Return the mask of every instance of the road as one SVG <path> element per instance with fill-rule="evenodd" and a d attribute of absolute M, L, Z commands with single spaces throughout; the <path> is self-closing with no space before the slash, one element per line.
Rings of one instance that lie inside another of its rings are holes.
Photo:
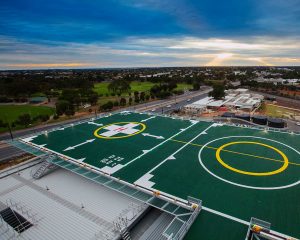
<path fill-rule="evenodd" d="M 122 109 L 126 110 L 148 111 L 160 113 L 162 112 L 167 113 L 182 107 L 187 104 L 198 100 L 205 97 L 210 90 L 211 92 L 211 88 L 207 87 L 203 87 L 200 91 L 188 92 L 182 95 L 174 97 L 170 99 L 163 100 L 159 100 L 142 104 Z M 90 118 L 94 116 L 93 114 L 80 118 L 65 121 L 46 125 L 38 126 L 28 129 L 20 130 L 13 133 L 15 139 L 16 138 L 21 137 L 25 135 L 47 130 L 61 125 L 73 123 L 82 120 Z M 11 157 L 25 153 L 17 148 L 9 145 L 5 143 L 0 143 L 0 162 L 5 160 Z M 0 136 L 0 140 L 6 140 L 10 139 L 9 133 L 5 133 Z"/>
<path fill-rule="evenodd" d="M 10 145 L 6 143 L 0 143 L 0 163 L 5 161 L 5 160 L 14 156 L 16 156 L 20 155 L 24 152 L 17 148 Z"/>
<path fill-rule="evenodd" d="M 280 96 L 270 94 L 262 92 L 252 91 L 251 92 L 256 94 L 260 94 L 266 97 L 272 97 L 276 98 L 277 103 L 280 105 L 287 107 L 300 109 L 300 100 L 293 99 Z"/>
<path fill-rule="evenodd" d="M 208 92 L 210 91 L 206 91 L 201 94 L 196 96 L 190 96 L 190 97 L 186 99 L 182 99 L 178 100 L 177 98 L 175 101 L 175 99 L 170 103 L 166 105 L 160 105 L 152 109 L 151 112 L 159 113 L 163 113 L 167 114 L 172 112 L 172 111 L 180 109 L 186 105 L 195 102 L 208 96 Z"/>
<path fill-rule="evenodd" d="M 260 94 L 266 97 L 272 97 L 276 98 L 276 100 L 279 106 L 283 106 L 293 108 L 300 109 L 300 100 L 292 99 L 275 95 L 270 94 L 261 92 L 251 91 L 251 92 L 256 94 Z M 287 126 L 289 130 L 293 131 L 300 132 L 300 126 L 297 125 L 297 121 L 290 120 L 288 119 L 283 119 L 287 122 Z"/>
<path fill-rule="evenodd" d="M 299 132 L 300 132 L 300 126 L 296 124 L 298 123 L 297 122 L 290 120 L 285 120 L 287 123 L 288 129 L 292 131 Z"/>
<path fill-rule="evenodd" d="M 174 106 L 170 108 L 164 113 L 174 110 L 185 103 L 187 103 L 187 99 L 199 99 L 209 92 L 212 89 L 208 87 L 203 87 L 200 91 L 188 92 L 182 95 L 176 97 L 177 106 L 175 103 L 175 99 L 174 97 L 167 99 L 163 100 L 159 100 L 138 105 L 122 109 L 123 110 L 151 111 L 153 109 L 161 108 L 165 108 L 169 105 Z M 14 138 L 21 137 L 30 134 L 38 132 L 43 131 L 66 124 L 68 124 L 83 120 L 88 119 L 94 116 L 94 114 L 90 114 L 92 115 L 87 115 L 83 117 L 64 121 L 61 122 L 44 125 L 37 126 L 32 128 L 15 131 L 13 133 Z M 0 135 L 0 141 L 10 139 L 10 133 L 4 133 Z M 161 110 L 157 110 L 157 112 L 161 112 Z"/>
<path fill-rule="evenodd" d="M 204 87 L 199 91 L 192 92 L 188 92 L 182 95 L 174 97 L 164 100 L 158 100 L 122 109 L 125 110 L 130 110 L 145 111 L 156 113 L 170 113 L 173 111 L 181 108 L 188 104 L 195 102 L 208 96 L 208 92 L 212 89 L 208 87 Z M 87 116 L 79 118 L 51 124 L 39 126 L 14 132 L 13 134 L 15 138 L 23 136 L 29 134 L 42 131 L 48 130 L 54 127 L 57 127 L 61 125 L 73 123 L 82 120 L 90 118 L 94 116 L 93 114 Z M 0 161 L 12 156 L 21 154 L 23 152 L 16 148 L 11 146 L 4 143 L 0 143 Z M 287 119 L 288 127 L 291 131 L 295 131 L 300 132 L 300 126 L 296 125 L 296 122 Z M 4 134 L 0 135 L 0 141 L 10 139 L 9 132 Z"/>

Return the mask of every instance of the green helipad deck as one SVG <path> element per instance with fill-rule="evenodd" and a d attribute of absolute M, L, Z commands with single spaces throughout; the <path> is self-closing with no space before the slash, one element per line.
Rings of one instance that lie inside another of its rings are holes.
<path fill-rule="evenodd" d="M 70 159 L 83 165 L 153 192 L 164 195 L 179 202 L 185 203 L 189 195 L 202 200 L 204 213 L 201 213 L 186 238 L 190 239 L 244 239 L 247 231 L 247 224 L 252 216 L 272 223 L 272 229 L 280 233 L 300 239 L 300 135 L 283 132 L 267 131 L 252 128 L 224 125 L 217 123 L 181 119 L 162 116 L 151 115 L 144 113 L 122 112 L 116 114 L 43 133 L 22 139 L 26 143 L 47 151 L 53 152 L 66 159 Z M 211 227 L 215 231 L 205 231 L 205 227 Z M 223 234 L 232 236 L 229 238 Z"/>

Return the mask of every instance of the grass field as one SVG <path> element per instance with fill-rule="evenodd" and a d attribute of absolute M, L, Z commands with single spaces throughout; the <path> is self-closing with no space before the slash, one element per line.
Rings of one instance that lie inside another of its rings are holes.
<path fill-rule="evenodd" d="M 155 84 L 150 82 L 142 82 L 134 81 L 130 83 L 131 88 L 131 92 L 137 91 L 140 92 L 145 92 L 150 90 Z M 99 94 L 105 95 L 106 94 L 110 94 L 110 93 L 107 88 L 109 84 L 108 82 L 104 82 L 102 83 L 98 83 L 94 85 L 94 90 Z M 177 84 L 177 86 L 176 90 L 179 90 L 192 89 L 192 85 L 183 83 L 179 83 L 181 84 Z"/>
<path fill-rule="evenodd" d="M 31 117 L 34 117 L 40 115 L 53 115 L 56 109 L 44 106 L 40 106 L 22 105 L 1 105 L 0 108 L 0 119 L 5 122 L 9 121 L 10 122 L 17 120 L 20 115 L 27 113 L 31 115 Z"/>
<path fill-rule="evenodd" d="M 298 111 L 282 107 L 271 104 L 265 104 L 264 109 L 266 115 L 268 116 L 282 118 L 294 119 L 295 116 L 300 116 L 300 110 L 298 110 Z"/>
<path fill-rule="evenodd" d="M 248 222 L 252 216 L 272 223 L 272 229 L 283 234 L 298 238 L 300 237 L 300 207 L 298 197 L 300 193 L 300 135 L 283 132 L 263 131 L 259 129 L 225 125 L 216 123 L 179 119 L 142 113 L 123 112 L 105 117 L 33 136 L 22 140 L 35 146 L 49 150 L 70 161 L 81 163 L 83 168 L 91 168 L 100 173 L 108 175 L 153 192 L 159 192 L 175 201 L 185 202 L 189 196 L 203 200 L 203 208 L 186 238 L 190 240 L 206 239 L 223 240 L 225 235 L 232 240 L 245 239 Z"/>
<path fill-rule="evenodd" d="M 20 115 L 28 113 L 33 118 L 39 115 L 47 115 L 51 116 L 55 113 L 55 109 L 50 107 L 42 106 L 21 105 L 0 105 L 0 120 L 11 123 L 17 120 Z M 23 126 L 16 125 L 13 130 L 18 130 L 24 128 Z M 6 128 L 0 128 L 0 133 L 8 131 L 8 129 Z"/>

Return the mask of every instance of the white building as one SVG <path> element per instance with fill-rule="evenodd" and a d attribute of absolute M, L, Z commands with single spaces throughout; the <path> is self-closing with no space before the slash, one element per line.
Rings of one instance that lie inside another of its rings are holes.
<path fill-rule="evenodd" d="M 254 109 L 255 108 L 259 107 L 264 98 L 262 95 L 256 94 L 251 94 L 248 89 L 244 89 L 241 88 L 237 89 L 232 89 L 225 91 L 226 95 L 224 99 L 222 100 L 215 100 L 211 97 L 207 97 L 193 103 L 185 106 L 184 109 L 186 112 L 199 113 L 201 113 L 200 114 L 204 112 L 208 109 L 212 109 L 217 110 L 221 108 L 221 107 L 225 107 L 232 110 L 237 109 L 245 110 L 250 111 Z"/>

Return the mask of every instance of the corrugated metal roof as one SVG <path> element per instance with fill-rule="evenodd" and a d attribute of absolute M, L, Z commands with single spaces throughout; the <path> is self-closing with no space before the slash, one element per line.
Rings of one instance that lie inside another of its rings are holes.
<path fill-rule="evenodd" d="M 30 175 L 31 168 L 20 173 L 20 175 L 15 174 L 5 178 L 0 181 L 0 202 L 5 203 L 10 199 L 21 204 L 35 213 L 37 213 L 37 219 L 41 219 L 34 226 L 28 229 L 21 234 L 19 239 L 46 240 L 67 239 L 74 240 L 78 239 L 82 240 L 87 239 L 114 239 L 120 235 L 114 230 L 113 221 L 118 218 L 121 214 L 128 212 L 131 204 L 141 205 L 142 203 L 120 194 L 90 181 L 70 172 L 60 169 L 38 180 L 33 180 Z"/>

